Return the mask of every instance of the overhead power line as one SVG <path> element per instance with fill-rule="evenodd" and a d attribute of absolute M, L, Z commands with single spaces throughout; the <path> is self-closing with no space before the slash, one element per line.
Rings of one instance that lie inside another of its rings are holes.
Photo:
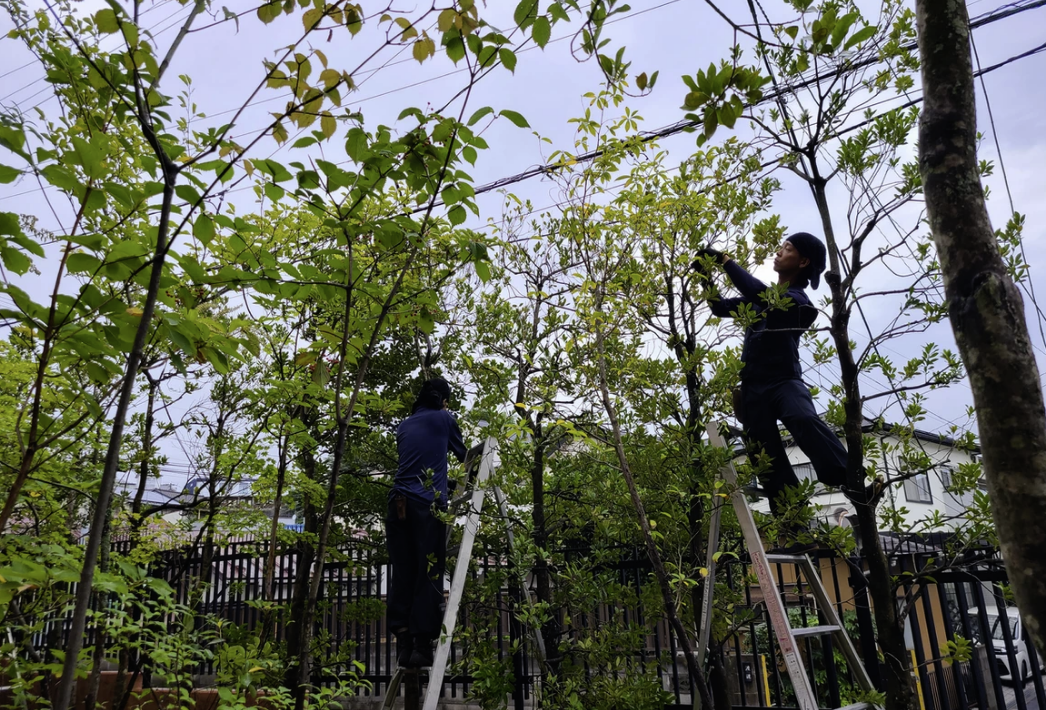
<path fill-rule="evenodd" d="M 797 91 L 836 77 L 845 72 L 873 65 L 875 60 L 870 59 L 809 78 L 766 94 L 758 101 L 748 104 L 744 108 L 754 108 L 762 104 L 773 102 Z M 563 166 L 555 165 L 541 165 L 494 181 L 475 188 L 474 193 L 478 195 L 532 178 L 557 172 Z M 687 131 L 700 126 L 700 121 L 684 119 L 655 130 L 639 132 L 636 136 L 642 144 Z M 1010 8 L 1004 12 L 993 11 L 970 23 L 971 28 L 980 27 L 1025 11 L 1046 6 L 1046 0 L 1034 0 L 1015 8 Z M 1046 51 L 1046 43 L 1037 47 L 975 72 L 976 79 L 1021 59 Z M 593 161 L 602 156 L 605 150 L 598 149 L 572 157 L 571 165 Z M 868 123 L 867 121 L 842 130 L 840 134 L 849 132 Z M 916 98 L 901 106 L 906 107 L 922 102 L 922 98 Z M 411 212 L 411 214 L 427 209 L 427 205 Z M 443 206 L 438 200 L 435 206 Z M 908 49 L 915 47 L 909 44 Z"/>

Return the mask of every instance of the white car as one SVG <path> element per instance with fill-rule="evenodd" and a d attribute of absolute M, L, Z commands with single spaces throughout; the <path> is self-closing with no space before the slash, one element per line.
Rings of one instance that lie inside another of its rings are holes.
<path fill-rule="evenodd" d="M 1007 681 L 1019 680 L 1022 684 L 1031 679 L 1033 666 L 1030 654 L 1034 649 L 1030 640 L 1025 636 L 1022 621 L 1017 608 L 1007 608 L 1010 638 L 1014 652 L 1013 659 L 1009 654 L 999 613 L 988 612 L 987 616 L 992 643 L 1000 678 Z M 1040 672 L 1044 669 L 1041 655 L 1037 654 Z"/>

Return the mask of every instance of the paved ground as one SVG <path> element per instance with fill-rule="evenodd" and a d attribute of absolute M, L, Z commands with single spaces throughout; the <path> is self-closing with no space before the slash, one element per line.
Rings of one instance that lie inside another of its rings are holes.
<path fill-rule="evenodd" d="M 1003 692 L 1006 703 L 1006 710 L 1020 710 L 1018 703 L 1017 693 L 1023 691 L 1025 706 L 1025 710 L 1040 710 L 1043 706 L 1039 704 L 1036 692 L 1036 686 L 1034 680 L 1030 680 L 1022 687 L 1004 686 Z M 1046 677 L 1043 676 L 1044 690 L 1046 690 Z"/>

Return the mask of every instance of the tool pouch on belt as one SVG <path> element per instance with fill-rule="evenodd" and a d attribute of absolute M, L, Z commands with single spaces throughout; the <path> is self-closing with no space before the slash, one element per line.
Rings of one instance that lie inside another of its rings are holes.
<path fill-rule="evenodd" d="M 740 385 L 732 387 L 731 391 L 734 414 L 737 419 L 740 423 L 744 424 L 746 418 L 745 413 L 744 400 L 742 388 Z"/>
<path fill-rule="evenodd" d="M 401 521 L 405 520 L 407 516 L 407 499 L 402 495 L 395 495 L 393 499 L 395 510 L 396 518 Z"/>

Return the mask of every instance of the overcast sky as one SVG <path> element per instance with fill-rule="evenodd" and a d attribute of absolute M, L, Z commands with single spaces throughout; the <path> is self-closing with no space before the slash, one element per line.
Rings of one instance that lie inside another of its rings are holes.
<path fill-rule="evenodd" d="M 573 147 L 573 129 L 567 120 L 585 111 L 584 93 L 598 89 L 602 77 L 594 63 L 577 63 L 562 38 L 577 25 L 557 28 L 547 49 L 521 52 L 514 76 L 500 68 L 474 89 L 468 112 L 485 105 L 519 111 L 529 120 L 534 132 L 498 120 L 483 133 L 492 149 L 481 154 L 473 175 L 478 185 L 542 164 L 552 149 Z M 682 119 L 680 104 L 685 90 L 679 77 L 726 57 L 734 34 L 707 4 L 690 0 L 636 0 L 631 11 L 605 29 L 614 46 L 625 45 L 635 72 L 660 70 L 660 80 L 651 95 L 630 101 L 650 131 Z M 1037 293 L 1046 295 L 1039 265 L 1044 263 L 1046 203 L 1042 198 L 1042 167 L 1046 162 L 1046 120 L 1041 89 L 1046 71 L 1046 53 L 1040 53 L 988 74 L 986 84 L 1015 208 L 1028 216 L 1024 245 Z M 297 39 L 301 32 L 299 16 L 282 18 L 267 27 L 251 15 L 236 25 L 230 22 L 186 37 L 165 80 L 166 93 L 176 93 L 178 73 L 193 77 L 193 99 L 214 124 L 225 123 L 252 92 L 262 74 L 261 59 L 274 58 L 276 49 Z M 439 106 L 466 83 L 467 76 L 442 55 L 419 66 L 404 49 L 389 48 L 375 62 L 357 76 L 358 91 L 346 97 L 344 105 L 362 110 L 370 127 L 382 123 L 395 126 L 398 113 L 406 106 Z M 58 107 L 39 69 L 21 43 L 0 38 L 0 95 L 3 106 L 55 112 Z M 975 31 L 980 64 L 988 67 L 1046 42 L 1046 8 L 1030 10 Z M 796 179 L 781 174 L 784 189 L 774 204 L 790 231 L 821 231 L 809 190 Z M 1010 210 L 982 88 L 978 83 L 980 130 L 986 133 L 980 156 L 996 162 L 997 172 L 988 182 L 992 195 L 989 206 L 996 228 L 1004 224 Z M 325 52 L 332 67 L 353 68 L 373 49 L 374 38 L 366 29 L 353 41 L 346 32 L 317 36 L 311 45 Z M 39 215 L 44 226 L 62 231 L 31 179 L 0 186 L 0 210 Z M 160 47 L 167 49 L 188 9 L 171 0 L 146 3 L 142 23 L 153 30 Z M 268 112 L 282 109 L 285 99 L 265 90 L 241 118 L 236 134 L 242 143 L 268 123 Z M 924 427 L 934 430 L 957 418 L 970 396 L 965 383 L 935 401 L 935 415 Z M 542 209 L 558 202 L 558 188 L 551 182 L 533 178 L 509 189 Z M 695 150 L 695 134 L 680 134 L 661 141 L 676 163 Z M 500 216 L 502 203 L 498 192 L 479 198 L 482 215 L 476 227 Z M 267 139 L 253 155 L 287 161 L 302 158 L 288 147 L 280 148 Z M 488 0 L 490 19 L 506 27 L 514 2 Z M 1041 367 L 1046 361 L 1046 346 L 1035 310 L 1028 312 Z M 971 16 L 983 15 L 1005 3 L 1000 0 L 975 0 L 969 4 Z M 721 2 L 722 7 L 743 23 L 747 17 L 747 3 Z M 253 193 L 246 188 L 233 196 L 240 212 L 252 209 Z M 772 0 L 763 3 L 775 20 L 785 12 L 783 3 Z M 947 328 L 937 328 L 931 336 L 947 347 L 953 346 Z M 340 142 L 327 148 L 335 161 L 345 160 Z M 72 211 L 58 204 L 58 217 L 68 225 Z M 0 37 L 11 28 L 10 19 L 0 18 Z M 80 8 L 103 7 L 99 2 L 82 2 Z M 46 279 L 35 279 L 29 285 L 35 292 Z M 551 138 L 551 145 L 541 142 L 532 132 Z"/>

